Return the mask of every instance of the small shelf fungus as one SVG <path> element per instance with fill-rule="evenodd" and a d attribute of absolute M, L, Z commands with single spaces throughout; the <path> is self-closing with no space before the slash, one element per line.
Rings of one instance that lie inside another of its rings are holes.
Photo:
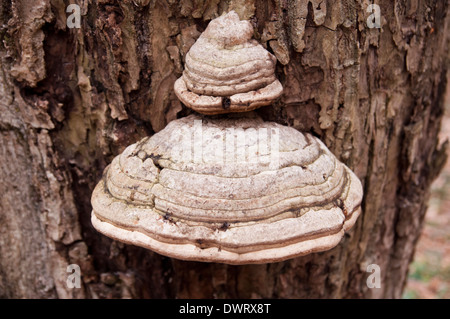
<path fill-rule="evenodd" d="M 354 225 L 361 211 L 360 206 L 363 194 L 361 183 L 354 173 L 336 158 L 319 139 L 309 134 L 272 122 L 265 122 L 252 112 L 212 117 L 204 115 L 193 115 L 170 122 L 162 131 L 127 147 L 106 169 L 92 196 L 92 223 L 98 231 L 112 238 L 128 243 L 148 248 L 161 254 L 179 259 L 234 264 L 267 263 L 330 249 L 337 245 L 346 231 Z M 188 54 L 186 71 L 174 86 L 177 94 L 186 105 L 207 114 L 225 113 L 221 103 L 215 105 L 214 98 L 222 101 L 228 94 L 231 101 L 226 112 L 241 112 L 268 103 L 281 94 L 282 87 L 274 76 L 274 58 L 260 46 L 250 41 L 252 30 L 248 22 L 239 20 L 236 13 L 232 12 L 212 21 Z M 221 85 L 214 82 L 222 76 L 226 81 Z M 223 73 L 214 65 L 225 66 Z M 240 50 L 248 50 L 242 57 Z M 214 94 L 208 97 L 199 93 Z M 209 78 L 201 77 L 203 71 Z"/>
<path fill-rule="evenodd" d="M 271 103 L 282 94 L 283 89 L 281 84 L 275 75 L 276 57 L 262 47 L 256 40 L 252 39 L 253 33 L 253 28 L 250 22 L 245 20 L 240 21 L 236 12 L 232 11 L 227 14 L 211 21 L 206 29 L 190 49 L 186 56 L 185 69 L 182 76 L 175 83 L 174 89 L 177 96 L 186 106 L 202 114 L 220 114 L 234 112 L 246 112 Z"/>

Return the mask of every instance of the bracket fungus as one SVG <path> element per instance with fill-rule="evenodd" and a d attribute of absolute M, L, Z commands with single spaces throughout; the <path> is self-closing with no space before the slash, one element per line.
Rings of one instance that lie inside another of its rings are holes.
<path fill-rule="evenodd" d="M 174 89 L 177 96 L 186 106 L 200 113 L 209 115 L 236 112 L 243 112 L 250 111 L 262 106 L 270 104 L 281 95 L 283 89 L 281 84 L 275 75 L 276 57 L 262 47 L 256 40 L 252 39 L 253 33 L 253 27 L 249 21 L 239 19 L 238 14 L 233 11 L 211 21 L 206 29 L 197 40 L 186 55 L 185 69 L 182 76 L 175 82 Z"/>
<path fill-rule="evenodd" d="M 195 114 L 170 122 L 163 130 L 128 147 L 106 168 L 92 195 L 92 224 L 99 232 L 123 242 L 145 247 L 164 255 L 185 260 L 242 264 L 275 262 L 311 253 L 330 249 L 337 245 L 346 231 L 352 227 L 360 214 L 363 191 L 360 181 L 352 171 L 337 159 L 319 139 L 309 134 L 272 122 L 266 122 L 252 112 L 213 117 Z M 222 100 L 232 92 L 227 112 L 242 112 L 266 103 L 281 94 L 282 87 L 274 76 L 274 60 L 268 52 L 249 40 L 252 33 L 251 25 L 232 12 L 212 21 L 188 54 L 186 71 L 175 85 L 175 90 L 182 101 L 190 107 L 207 114 L 223 113 L 222 101 L 216 105 L 215 99 Z M 257 99 L 245 106 L 238 104 L 247 98 L 246 93 Z M 242 61 L 241 51 L 252 61 L 248 65 Z M 226 80 L 216 85 L 215 81 L 221 77 Z M 220 62 L 213 66 L 213 59 L 219 57 Z M 201 93 L 213 94 L 216 96 L 194 95 Z M 200 74 L 209 74 L 207 79 Z"/>
<path fill-rule="evenodd" d="M 162 131 L 131 146 L 114 159 L 94 191 L 92 199 L 93 209 L 92 221 L 95 227 L 104 234 L 115 239 L 145 247 L 165 255 L 181 259 L 235 264 L 272 262 L 331 248 L 338 244 L 345 231 L 353 225 L 360 212 L 362 188 L 358 178 L 330 152 L 319 139 L 273 122 L 265 122 L 258 118 L 204 119 L 194 114 L 184 118 L 173 121 Z"/>

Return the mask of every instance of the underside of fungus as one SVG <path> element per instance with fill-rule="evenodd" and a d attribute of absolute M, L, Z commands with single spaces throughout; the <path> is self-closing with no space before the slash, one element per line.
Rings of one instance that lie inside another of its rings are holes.
<path fill-rule="evenodd" d="M 164 130 L 125 149 L 105 170 L 103 178 L 94 191 L 92 198 L 93 211 L 92 222 L 97 230 L 114 239 L 148 248 L 161 254 L 179 259 L 237 264 L 274 262 L 332 248 L 338 244 L 347 229 L 353 226 L 360 212 L 362 189 L 359 179 L 327 149 L 319 139 L 273 122 L 265 122 L 251 114 L 241 118 L 211 119 L 194 115 L 171 122 Z"/>
<path fill-rule="evenodd" d="M 252 39 L 253 27 L 249 21 L 240 21 L 239 17 L 233 10 L 227 14 L 211 21 L 206 29 L 190 49 L 186 56 L 185 69 L 182 76 L 176 82 L 174 87 L 176 95 L 186 106 L 202 114 L 220 114 L 234 112 L 246 112 L 271 103 L 281 95 L 283 89 L 281 84 L 275 76 L 276 57 L 263 48 L 256 40 Z"/>

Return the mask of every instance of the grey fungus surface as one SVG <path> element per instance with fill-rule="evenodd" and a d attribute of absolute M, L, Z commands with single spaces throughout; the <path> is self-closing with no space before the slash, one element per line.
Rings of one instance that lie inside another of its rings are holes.
<path fill-rule="evenodd" d="M 186 106 L 200 113 L 207 115 L 250 111 L 262 106 L 270 104 L 282 94 L 283 89 L 275 74 L 276 58 L 253 39 L 253 27 L 249 21 L 241 21 L 236 12 L 232 11 L 211 21 L 206 29 L 190 49 L 186 56 L 185 69 L 182 76 L 175 82 L 174 89 L 177 96 Z"/>
<path fill-rule="evenodd" d="M 250 113 L 244 117 L 214 119 L 193 115 L 171 122 L 165 129 L 154 135 L 128 147 L 106 168 L 102 179 L 93 192 L 92 201 L 93 208 L 92 223 L 97 230 L 110 237 L 128 243 L 148 248 L 161 254 L 179 259 L 237 264 L 274 262 L 332 248 L 338 244 L 347 229 L 353 226 L 359 214 L 363 190 L 359 179 L 327 149 L 321 141 L 313 136 L 273 122 L 265 122 Z"/>

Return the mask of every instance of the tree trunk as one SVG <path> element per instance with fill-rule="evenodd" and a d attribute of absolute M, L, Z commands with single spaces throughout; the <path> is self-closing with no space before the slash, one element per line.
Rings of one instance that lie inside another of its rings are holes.
<path fill-rule="evenodd" d="M 344 0 L 340 1 L 234 0 L 75 0 L 81 10 L 81 28 L 68 28 L 66 21 L 72 12 L 66 13 L 70 0 L 14 0 L 0 2 L 0 194 L 0 298 L 97 298 L 120 297 L 145 298 L 203 297 L 234 298 L 400 298 L 406 281 L 408 269 L 423 223 L 430 186 L 446 159 L 446 145 L 439 146 L 438 134 L 443 113 L 448 61 L 448 5 L 447 1 L 417 0 L 378 0 L 381 11 L 381 28 L 369 28 L 367 21 L 371 13 L 366 11 L 371 1 Z M 310 132 L 321 138 L 334 154 L 357 174 L 364 186 L 363 212 L 355 226 L 335 249 L 273 264 L 238 266 L 181 261 L 161 256 L 145 249 L 116 242 L 96 232 L 90 222 L 92 191 L 106 165 L 127 146 L 162 129 L 172 120 L 193 113 L 179 102 L 173 92 L 173 82 L 181 75 L 185 54 L 210 20 L 233 9 L 254 24 L 256 38 L 278 58 L 277 73 L 284 87 L 284 94 L 276 105 L 264 107 L 257 111 L 264 119 Z M 79 264 L 82 277 L 81 288 L 70 288 L 66 285 L 68 264 Z M 380 266 L 381 287 L 370 289 L 366 283 L 370 263 Z"/>

